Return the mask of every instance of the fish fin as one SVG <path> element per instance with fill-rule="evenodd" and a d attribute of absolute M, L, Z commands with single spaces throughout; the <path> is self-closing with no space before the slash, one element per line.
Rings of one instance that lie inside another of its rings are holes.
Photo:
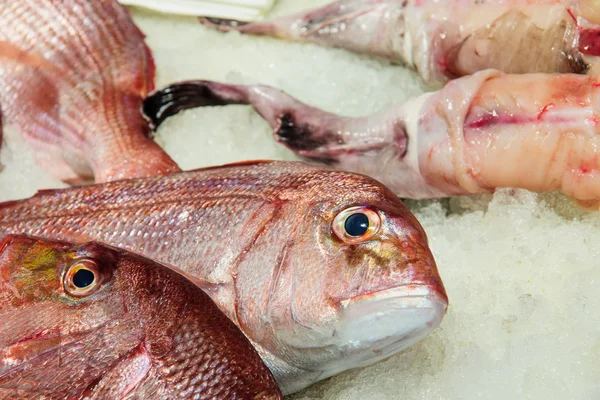
<path fill-rule="evenodd" d="M 327 164 L 333 164 L 341 156 L 349 153 L 356 154 L 378 149 L 389 144 L 390 140 L 389 129 L 382 129 L 385 139 L 377 135 L 361 135 L 352 133 L 368 128 L 367 119 L 346 117 L 327 112 L 303 103 L 282 91 L 268 86 L 258 85 L 237 85 L 206 81 L 187 81 L 174 84 L 155 92 L 145 99 L 143 110 L 153 129 L 157 129 L 167 118 L 183 110 L 205 106 L 219 106 L 231 104 L 249 104 L 271 125 L 275 139 L 299 155 Z"/>
<path fill-rule="evenodd" d="M 39 190 L 32 196 L 26 199 L 8 200 L 9 201 L 0 202 L 0 210 L 12 207 L 20 203 L 29 203 L 37 199 L 47 196 L 51 197 L 52 196 L 57 195 L 63 192 L 67 191 L 72 189 L 67 187 L 68 188 L 50 189 L 43 189 Z"/>
<path fill-rule="evenodd" d="M 9 208 L 20 203 L 21 202 L 26 200 L 24 199 L 20 199 L 18 200 L 11 200 L 0 202 L 0 210 L 2 210 L 4 208 Z"/>
<path fill-rule="evenodd" d="M 204 167 L 193 170 L 196 171 L 206 171 L 224 168 L 236 167 L 245 166 L 249 166 L 265 164 L 273 163 L 278 162 L 273 160 L 246 160 L 242 161 L 213 166 Z"/>
<path fill-rule="evenodd" d="M 248 166 L 264 164 L 272 163 L 275 161 L 271 160 L 266 160 L 260 159 L 258 160 L 247 160 L 230 163 L 222 165 L 222 167 L 229 167 Z"/>
<path fill-rule="evenodd" d="M 277 36 L 277 29 L 274 22 L 254 22 L 230 19 L 211 17 L 198 17 L 199 21 L 206 26 L 223 32 L 236 31 L 249 34 L 272 36 Z"/>
<path fill-rule="evenodd" d="M 1 41 L 0 46 L 0 81 L 5 81 L 3 87 L 12 96 L 0 96 L 0 104 L 2 108 L 3 120 L 8 120 L 14 124 L 26 138 L 34 153 L 34 158 L 40 166 L 53 175 L 65 181 L 77 181 L 91 177 L 91 171 L 83 169 L 77 170 L 76 165 L 81 165 L 82 155 L 78 149 L 58 146 L 55 140 L 43 140 L 44 136 L 55 138 L 60 135 L 55 122 L 59 117 L 60 109 L 56 106 L 59 96 L 59 89 L 55 83 L 61 72 L 42 58 L 22 50 L 10 43 Z M 68 154 L 74 165 L 70 165 L 64 158 L 63 154 Z M 13 112 L 14 108 L 19 108 L 18 115 Z M 31 128 L 34 124 L 36 129 Z"/>
<path fill-rule="evenodd" d="M 0 210 L 4 208 L 8 208 L 13 206 L 23 201 L 25 201 L 24 199 L 20 199 L 18 200 L 11 200 L 3 202 L 0 202 Z"/>
<path fill-rule="evenodd" d="M 25 137 L 32 148 L 37 162 L 53 175 L 68 183 L 83 183 L 93 177 L 98 182 L 165 174 L 180 170 L 174 161 L 149 138 L 149 129 L 140 112 L 142 100 L 153 87 L 154 65 L 150 51 L 144 42 L 142 33 L 132 22 L 126 9 L 117 3 L 118 2 L 85 2 L 81 13 L 73 13 L 68 4 L 59 3 L 45 12 L 36 12 L 42 17 L 28 29 L 21 29 L 22 20 L 6 11 L 0 9 L 0 18 L 6 22 L 4 32 L 12 32 L 10 37 L 0 37 L 0 87 L 12 95 L 0 98 L 5 119 L 16 127 Z M 30 41 L 35 33 L 35 43 Z M 77 35 L 68 34 L 76 30 Z"/>
<path fill-rule="evenodd" d="M 144 99 L 142 108 L 144 117 L 148 122 L 151 129 L 156 130 L 167 118 L 187 109 L 208 106 L 220 106 L 234 104 L 248 104 L 247 96 L 242 88 L 238 89 L 233 85 L 221 85 L 215 82 L 203 81 L 187 81 L 174 84 L 152 93 Z"/>
<path fill-rule="evenodd" d="M 322 7 L 309 10 L 263 22 L 250 22 L 237 20 L 206 17 L 200 17 L 200 22 L 206 26 L 225 32 L 236 31 L 247 34 L 262 35 L 297 41 L 318 43 L 325 46 L 342 48 L 359 53 L 369 53 L 389 58 L 393 56 L 391 43 L 386 40 L 381 40 L 382 34 L 396 24 L 395 13 L 401 13 L 405 6 L 391 0 L 338 0 Z"/>
<path fill-rule="evenodd" d="M 151 370 L 152 366 L 152 360 L 148 350 L 143 341 L 128 354 L 120 359 L 111 367 L 89 385 L 83 392 L 80 398 L 93 399 L 124 399 L 134 392 L 138 386 L 147 376 Z"/>

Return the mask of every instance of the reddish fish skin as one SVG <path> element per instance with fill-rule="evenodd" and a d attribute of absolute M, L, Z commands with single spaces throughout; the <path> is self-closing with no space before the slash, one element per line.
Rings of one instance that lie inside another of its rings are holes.
<path fill-rule="evenodd" d="M 22 236 L 7 235 L 0 243 L 0 323 L 0 398 L 39 399 L 69 399 L 74 398 L 97 399 L 232 399 L 273 400 L 282 398 L 273 378 L 250 343 L 241 332 L 198 287 L 176 271 L 140 256 L 95 243 L 77 245 Z M 71 268 L 83 261 L 96 267 L 96 288 L 87 295 L 74 295 L 65 284 Z"/>
<path fill-rule="evenodd" d="M 433 295 L 447 303 L 447 298 L 424 232 L 416 218 L 390 190 L 369 177 L 296 162 L 271 161 L 267 162 L 250 162 L 185 172 L 160 177 L 121 181 L 89 186 L 41 192 L 30 199 L 0 204 L 0 236 L 11 233 L 23 233 L 41 237 L 78 242 L 99 241 L 122 248 L 179 268 L 200 280 L 200 285 L 253 342 L 273 372 L 284 394 L 298 390 L 323 376 L 323 369 L 335 361 L 345 368 L 336 367 L 336 372 L 356 367 L 332 346 L 326 347 L 332 323 L 336 321 L 344 300 L 407 285 L 420 285 L 431 289 Z M 367 242 L 348 245 L 341 243 L 332 232 L 332 221 L 337 213 L 353 206 L 366 206 L 382 215 L 381 233 Z"/>
<path fill-rule="evenodd" d="M 125 8 L 113 0 L 0 0 L 0 108 L 6 122 L 15 125 L 26 138 L 33 149 L 38 163 L 58 178 L 71 183 L 93 178 L 98 182 L 171 173 L 180 170 L 173 160 L 149 138 L 147 125 L 139 111 L 144 97 L 153 89 L 155 68 L 150 51 L 144 42 L 144 36 L 134 24 Z"/>

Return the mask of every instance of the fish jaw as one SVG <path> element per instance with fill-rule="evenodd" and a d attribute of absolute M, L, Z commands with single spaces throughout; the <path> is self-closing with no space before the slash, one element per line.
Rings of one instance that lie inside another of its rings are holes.
<path fill-rule="evenodd" d="M 349 369 L 366 366 L 393 355 L 420 341 L 440 325 L 448 306 L 448 298 L 443 284 L 432 259 L 418 261 L 408 266 L 400 261 L 396 267 L 397 271 L 382 279 L 364 283 L 364 288 L 351 292 L 352 295 L 341 300 L 329 298 L 312 306 L 323 308 L 325 303 L 330 305 L 322 312 L 329 317 L 319 320 L 309 319 L 311 313 L 307 313 L 295 302 L 292 312 L 295 321 L 307 329 L 304 335 L 287 335 L 282 331 L 278 332 L 281 337 L 287 337 L 287 343 L 296 348 L 299 354 L 310 354 L 315 350 L 327 347 L 332 356 L 317 363 L 309 363 L 304 366 L 308 370 L 321 372 L 320 380 L 329 377 Z"/>
<path fill-rule="evenodd" d="M 342 301 L 339 313 L 340 317 L 330 338 L 322 341 L 323 345 L 319 347 L 302 349 L 307 353 L 315 349 L 320 353 L 331 353 L 336 355 L 327 364 L 323 363 L 312 370 L 296 371 L 297 376 L 294 381 L 285 380 L 281 382 L 284 394 L 289 394 L 302 389 L 317 381 L 325 379 L 350 369 L 368 366 L 394 355 L 421 341 L 439 326 L 447 310 L 448 300 L 443 286 L 434 285 L 409 285 L 367 294 Z M 282 366 L 281 361 L 266 357 L 268 364 Z"/>
<path fill-rule="evenodd" d="M 341 318 L 335 336 L 339 338 L 342 350 L 346 355 L 343 364 L 332 363 L 326 373 L 328 377 L 346 369 L 344 364 L 349 361 L 358 367 L 367 366 L 405 349 L 418 342 L 439 326 L 446 312 L 448 305 L 448 300 L 443 287 L 423 285 L 408 285 L 408 286 L 385 290 L 342 301 Z"/>

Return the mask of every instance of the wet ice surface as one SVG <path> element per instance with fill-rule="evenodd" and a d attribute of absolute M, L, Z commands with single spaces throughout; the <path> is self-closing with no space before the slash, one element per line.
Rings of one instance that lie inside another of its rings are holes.
<path fill-rule="evenodd" d="M 440 328 L 422 342 L 406 352 L 367 368 L 351 371 L 314 386 L 291 398 L 296 399 L 404 399 L 600 399 L 600 297 L 595 290 L 600 285 L 600 214 L 577 211 L 563 196 L 550 194 L 540 196 L 524 191 L 503 190 L 495 195 L 408 203 L 426 229 L 451 301 L 449 311 Z M 341 51 L 235 34 L 222 34 L 205 29 L 192 19 L 161 18 L 149 13 L 136 13 L 136 21 L 147 35 L 158 66 L 157 86 L 161 87 L 173 81 L 187 79 L 209 79 L 241 83 L 257 82 L 274 85 L 307 102 L 331 111 L 352 115 L 366 114 L 423 91 L 414 74 L 402 68 Z M 271 139 L 269 127 L 246 105 L 188 111 L 166 122 L 156 138 L 184 169 L 257 158 L 295 159 L 291 153 Z M 39 189 L 65 186 L 36 166 L 20 134 L 7 128 L 0 160 L 6 167 L 0 174 L 0 201 L 27 197 Z M 277 12 L 285 12 L 325 1 L 281 1 Z"/>

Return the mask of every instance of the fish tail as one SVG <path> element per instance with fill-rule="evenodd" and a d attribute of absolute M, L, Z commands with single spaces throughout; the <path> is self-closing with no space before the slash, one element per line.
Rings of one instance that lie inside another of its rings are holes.
<path fill-rule="evenodd" d="M 143 112 L 151 127 L 156 130 L 167 118 L 187 109 L 210 106 L 222 106 L 232 104 L 250 104 L 265 120 L 273 130 L 274 138 L 299 155 L 331 165 L 348 153 L 356 154 L 365 151 L 372 151 L 387 145 L 392 139 L 387 130 L 382 130 L 385 138 L 380 137 L 379 132 L 372 132 L 372 135 L 357 135 L 353 133 L 369 127 L 370 121 L 365 117 L 351 118 L 330 113 L 303 103 L 279 89 L 263 85 L 238 85 L 199 80 L 179 82 L 155 92 L 144 100 Z"/>
<path fill-rule="evenodd" d="M 251 22 L 228 19 L 201 17 L 200 22 L 206 26 L 225 32 L 236 31 L 246 34 L 263 35 L 301 42 L 311 42 L 320 44 L 324 46 L 342 48 L 361 53 L 371 53 L 390 58 L 397 58 L 389 40 L 381 40 L 382 34 L 396 25 L 397 16 L 402 13 L 405 6 L 396 1 L 388 0 L 338 0 L 322 7 L 309 10 L 263 22 Z"/>
<path fill-rule="evenodd" d="M 320 125 L 327 125 L 327 119 L 336 121 L 339 117 L 309 106 L 299 101 L 282 91 L 272 87 L 261 85 L 239 85 L 200 80 L 196 81 L 186 81 L 173 84 L 161 90 L 155 92 L 145 99 L 143 107 L 144 115 L 153 129 L 157 129 L 167 118 L 187 109 L 210 106 L 221 106 L 233 104 L 244 104 L 251 105 L 269 124 L 273 128 L 276 139 L 297 150 L 312 148 L 316 147 L 315 138 L 318 134 Z"/>
<path fill-rule="evenodd" d="M 209 81 L 197 80 L 195 81 L 187 81 L 176 83 L 152 93 L 144 100 L 142 108 L 143 114 L 149 125 L 152 130 L 156 130 L 165 120 L 183 110 L 208 106 L 221 106 L 233 104 L 249 104 L 250 102 L 246 88 L 242 86 L 223 84 Z"/>
<path fill-rule="evenodd" d="M 0 1 L 0 20 L 4 28 L 0 34 L 0 86 L 9 96 L 0 97 L 0 103 L 6 119 L 22 133 L 32 148 L 37 162 L 50 173 L 68 183 L 79 183 L 93 177 L 97 182 L 156 175 L 180 171 L 174 161 L 148 137 L 149 129 L 140 112 L 143 99 L 153 87 L 154 66 L 150 51 L 144 42 L 144 36 L 133 23 L 126 9 L 115 1 L 90 2 L 82 0 L 65 2 L 54 0 L 35 1 L 25 0 L 12 7 Z M 81 12 L 72 12 L 76 5 Z M 26 21 L 36 21 L 29 25 Z"/>

